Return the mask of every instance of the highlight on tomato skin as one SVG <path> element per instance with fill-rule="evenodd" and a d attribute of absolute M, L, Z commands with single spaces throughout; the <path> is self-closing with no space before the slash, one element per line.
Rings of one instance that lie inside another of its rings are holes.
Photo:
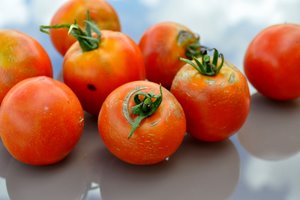
<path fill-rule="evenodd" d="M 52 18 L 50 25 L 65 24 L 71 24 L 75 21 L 82 27 L 84 27 L 84 22 L 87 10 L 90 12 L 91 18 L 96 25 L 102 30 L 106 30 L 121 31 L 121 26 L 118 14 L 112 6 L 105 0 L 69 0 L 58 9 Z M 63 56 L 74 42 L 77 42 L 73 37 L 68 34 L 68 30 L 62 29 L 51 29 L 50 34 L 52 42 L 57 51 Z"/>
<path fill-rule="evenodd" d="M 53 71 L 51 61 L 47 53 L 40 43 L 35 39 L 28 35 L 22 32 L 16 30 L 8 29 L 1 29 L 0 32 L 0 104 L 6 94 L 14 85 L 20 81 L 30 77 L 40 76 L 44 76 L 53 77 Z"/>
<path fill-rule="evenodd" d="M 187 64 L 182 67 L 176 75 L 172 84 L 171 91 L 183 107 L 187 121 L 187 133 L 196 138 L 203 141 L 214 142 L 225 140 L 237 132 L 245 122 L 250 110 L 250 95 L 247 81 L 244 75 L 233 65 L 224 59 L 223 55 L 219 54 L 215 48 L 214 50 L 214 57 L 212 58 L 207 55 L 189 60 L 187 60 Z"/>
<path fill-rule="evenodd" d="M 249 81 L 258 92 L 271 99 L 281 101 L 286 101 L 296 99 L 300 97 L 300 67 L 299 63 L 300 57 L 300 24 L 283 23 L 285 24 L 278 24 L 267 27 L 259 32 L 252 40 L 245 53 L 244 60 L 244 67 L 245 73 Z"/>
<path fill-rule="evenodd" d="M 63 83 L 48 77 L 42 76 L 29 78 L 19 82 L 9 91 L 3 100 L 0 109 L 0 132 L 3 145 L 14 158 L 19 161 L 31 165 L 48 165 L 56 163 L 65 158 L 72 150 L 80 139 L 83 130 L 84 122 L 84 112 L 78 99 L 71 89 Z"/>
<path fill-rule="evenodd" d="M 174 96 L 166 89 L 155 83 L 147 81 L 133 81 L 125 84 L 117 88 L 108 96 L 103 104 L 98 117 L 98 128 L 100 136 L 108 150 L 115 156 L 126 163 L 137 165 L 149 165 L 158 163 L 163 161 L 168 157 L 174 154 L 181 144 L 183 140 L 186 130 L 186 121 L 183 109 Z"/>

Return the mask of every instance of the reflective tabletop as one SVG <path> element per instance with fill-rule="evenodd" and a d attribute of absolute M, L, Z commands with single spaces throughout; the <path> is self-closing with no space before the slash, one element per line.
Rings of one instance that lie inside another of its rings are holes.
<path fill-rule="evenodd" d="M 187 135 L 178 151 L 167 160 L 156 165 L 148 166 L 135 166 L 124 163 L 113 156 L 105 147 L 99 135 L 97 127 L 97 118 L 86 113 L 84 131 L 79 142 L 69 156 L 61 162 L 50 166 L 36 167 L 23 164 L 12 158 L 5 149 L 0 140 L 0 200 L 45 200 L 49 199 L 64 200 L 180 200 L 282 200 L 300 200 L 300 122 L 300 100 L 285 102 L 278 102 L 269 100 L 257 93 L 254 88 L 249 85 L 251 90 L 251 109 L 247 120 L 241 129 L 233 136 L 224 142 L 214 143 L 199 142 Z M 199 33 L 204 44 L 218 48 L 233 63 L 243 72 L 242 63 L 245 50 L 252 38 L 263 28 L 273 23 L 290 22 L 299 23 L 300 19 L 298 12 L 300 2 L 296 0 L 287 1 L 279 0 L 273 1 L 263 0 L 258 8 L 255 1 L 239 1 L 231 0 L 225 4 L 219 1 L 169 0 L 134 0 L 130 1 L 110 0 L 109 2 L 119 14 L 122 26 L 122 31 L 138 42 L 142 34 L 149 26 L 162 21 L 174 21 L 184 24 Z M 42 1 L 38 0 L 0 0 L 0 28 L 13 28 L 24 32 L 36 38 L 45 48 L 49 54 L 54 68 L 55 78 L 59 79 L 59 75 L 63 58 L 56 52 L 48 36 L 39 32 L 38 27 L 42 24 L 48 24 L 54 12 L 65 0 Z"/>

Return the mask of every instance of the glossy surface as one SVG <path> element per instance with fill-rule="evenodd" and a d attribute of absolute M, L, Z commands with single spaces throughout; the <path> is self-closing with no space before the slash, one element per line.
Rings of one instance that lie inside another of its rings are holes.
<path fill-rule="evenodd" d="M 178 200 L 187 199 L 191 200 L 196 199 L 220 200 L 229 199 L 240 200 L 256 199 L 267 200 L 297 199 L 299 195 L 298 187 L 300 183 L 299 178 L 300 155 L 299 151 L 300 136 L 299 138 L 300 101 L 285 103 L 272 102 L 255 93 L 252 97 L 252 107 L 249 118 L 244 126 L 237 135 L 224 142 L 211 144 L 198 142 L 187 136 L 180 149 L 166 161 L 154 166 L 136 166 L 125 164 L 110 154 L 100 139 L 97 129 L 97 119 L 87 115 L 83 136 L 74 150 L 66 159 L 55 165 L 44 167 L 33 167 L 22 164 L 9 156 L 1 143 L 0 146 L 0 199 L 28 200 L 41 199 L 68 199 L 109 200 L 113 199 L 136 200 L 141 199 L 150 200 L 169 199 Z"/>
<path fill-rule="evenodd" d="M 222 143 L 210 144 L 196 142 L 188 138 L 174 155 L 167 161 L 158 165 L 145 167 L 128 165 L 113 157 L 105 148 L 99 136 L 97 129 L 97 119 L 87 116 L 83 135 L 78 144 L 68 157 L 60 163 L 46 167 L 33 167 L 21 164 L 9 155 L 0 141 L 0 200 L 48 200 L 59 199 L 66 200 L 84 199 L 91 200 L 149 200 L 200 200 L 299 200 L 300 194 L 300 144 L 300 100 L 284 103 L 278 103 L 267 100 L 259 95 L 253 94 L 249 118 L 237 135 Z M 256 34 L 263 28 L 275 23 L 289 22 L 299 23 L 300 19 L 299 10 L 300 0 L 272 0 L 262 0 L 257 7 L 257 1 L 216 1 L 174 0 L 135 0 L 129 1 L 109 0 L 119 14 L 123 32 L 129 35 L 137 42 L 146 29 L 158 22 L 167 21 L 173 21 L 183 24 L 199 34 L 204 45 L 216 47 L 224 54 L 226 58 L 242 70 L 242 61 L 247 46 Z M 62 64 L 62 57 L 54 48 L 48 35 L 39 32 L 39 25 L 50 23 L 51 18 L 58 7 L 67 0 L 12 0 L 6 1 L 2 0 L 0 6 L 0 27 L 17 29 L 27 33 L 40 41 L 50 55 L 53 64 L 55 77 L 59 74 Z M 256 91 L 252 87 L 251 94 Z"/>

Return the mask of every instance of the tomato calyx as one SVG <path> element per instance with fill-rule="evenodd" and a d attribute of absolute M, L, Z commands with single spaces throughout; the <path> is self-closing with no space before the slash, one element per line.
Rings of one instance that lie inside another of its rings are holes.
<path fill-rule="evenodd" d="M 79 25 L 78 25 L 76 21 L 72 24 L 59 24 L 51 26 L 47 26 L 41 25 L 40 27 L 40 31 L 49 34 L 49 31 L 45 29 L 56 29 L 65 28 L 69 30 L 68 33 L 69 34 L 76 38 L 83 52 L 91 51 L 96 49 L 100 47 L 99 46 L 101 39 L 101 32 L 100 30 L 95 23 L 91 20 L 90 15 L 88 10 L 87 15 L 87 19 L 84 21 L 85 25 L 85 30 L 81 29 Z M 93 33 L 96 33 L 96 37 L 93 37 Z"/>
<path fill-rule="evenodd" d="M 140 125 L 141 122 L 146 118 L 154 114 L 159 107 L 163 99 L 162 88 L 160 84 L 160 94 L 156 95 L 152 93 L 147 93 L 140 91 L 135 94 L 134 97 L 135 106 L 131 107 L 131 112 L 135 115 L 137 115 L 136 119 L 131 123 L 132 128 L 128 136 L 128 139 L 130 139 L 135 131 Z"/>
<path fill-rule="evenodd" d="M 218 74 L 222 67 L 224 63 L 224 58 L 223 54 L 218 52 L 218 50 L 214 48 L 212 49 L 206 48 L 208 47 L 201 47 L 203 55 L 197 57 L 193 56 L 191 60 L 183 58 L 179 58 L 180 60 L 185 62 L 189 64 L 193 67 L 200 73 L 207 76 L 214 76 Z M 213 51 L 213 53 L 212 57 L 207 53 L 210 52 Z M 221 63 L 218 63 L 220 57 L 221 61 Z"/>

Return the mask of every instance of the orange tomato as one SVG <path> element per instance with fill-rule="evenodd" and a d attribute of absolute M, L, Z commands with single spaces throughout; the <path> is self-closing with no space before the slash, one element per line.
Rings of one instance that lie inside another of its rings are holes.
<path fill-rule="evenodd" d="M 74 23 L 74 19 L 80 26 L 84 26 L 84 22 L 86 15 L 87 11 L 89 11 L 92 19 L 95 24 L 100 28 L 104 30 L 108 30 L 119 31 L 121 30 L 119 19 L 117 14 L 113 7 L 105 0 L 69 0 L 64 4 L 60 7 L 54 15 L 51 21 L 51 25 L 64 24 L 70 24 Z M 77 40 L 68 34 L 68 30 L 64 29 L 51 29 L 50 32 L 51 39 L 54 45 L 57 50 L 61 55 L 65 55 L 70 46 Z"/>
<path fill-rule="evenodd" d="M 151 81 L 161 84 L 168 89 L 170 89 L 173 79 L 177 72 L 185 63 L 179 60 L 180 56 L 181 57 L 187 58 L 187 56 L 191 56 L 191 50 L 194 53 L 198 53 L 199 45 L 199 37 L 195 34 L 188 28 L 180 24 L 173 22 L 163 22 L 154 25 L 145 31 L 139 43 L 139 46 L 144 56 L 144 60 L 146 69 L 146 78 Z"/>
<path fill-rule="evenodd" d="M 7 29 L 8 30 L 0 30 L 0 104 L 8 91 L 17 83 L 22 80 L 26 78 L 42 75 L 52 77 L 52 67 L 50 59 L 47 53 L 37 40 L 21 32 L 16 31 Z"/>
<path fill-rule="evenodd" d="M 47 77 L 42 76 L 40 77 L 28 78 L 15 85 L 7 94 L 3 100 L 0 110 L 0 132 L 3 144 L 10 154 L 16 159 L 24 163 L 32 165 L 46 165 L 55 163 L 66 157 L 74 147 L 80 138 L 83 129 L 84 121 L 84 113 L 79 101 L 71 89 L 64 84 L 60 82 Z"/>
<path fill-rule="evenodd" d="M 98 115 L 102 104 L 105 99 L 114 89 L 123 84 L 132 81 L 145 79 L 145 70 L 142 55 L 138 47 L 131 38 L 120 32 L 109 31 L 104 29 L 101 33 L 101 39 L 99 47 L 90 51 L 83 52 L 78 42 L 73 45 L 65 55 L 63 65 L 63 77 L 64 81 L 75 93 L 78 97 L 86 111 L 94 115 Z"/>
<path fill-rule="evenodd" d="M 162 161 L 173 154 L 179 147 L 183 140 L 186 129 L 186 122 L 184 113 L 181 106 L 176 99 L 168 90 L 163 88 L 160 96 L 160 86 L 156 83 L 145 81 L 135 81 L 123 85 L 114 90 L 107 98 L 104 103 L 99 114 L 98 123 L 98 129 L 104 143 L 111 153 L 125 162 L 132 164 L 143 165 L 154 164 Z M 147 115 L 145 110 L 137 116 L 135 107 L 143 109 L 152 109 L 156 103 L 159 98 L 160 104 L 152 114 L 152 115 L 145 117 L 138 126 L 136 123 L 142 116 Z M 141 102 L 136 106 L 136 101 Z M 151 101 L 150 106 L 146 102 Z M 150 95 L 151 97 L 144 96 L 146 94 Z"/>
<path fill-rule="evenodd" d="M 195 138 L 206 141 L 221 141 L 226 139 L 239 130 L 248 116 L 250 104 L 250 96 L 247 81 L 243 74 L 238 69 L 225 60 L 223 66 L 217 74 L 213 75 L 206 75 L 201 73 L 189 64 L 184 65 L 179 71 L 175 77 L 172 84 L 171 91 L 181 104 L 185 112 L 187 120 L 187 132 Z M 198 59 L 199 62 L 203 63 L 202 59 Z M 220 65 L 220 58 L 217 60 Z"/>

